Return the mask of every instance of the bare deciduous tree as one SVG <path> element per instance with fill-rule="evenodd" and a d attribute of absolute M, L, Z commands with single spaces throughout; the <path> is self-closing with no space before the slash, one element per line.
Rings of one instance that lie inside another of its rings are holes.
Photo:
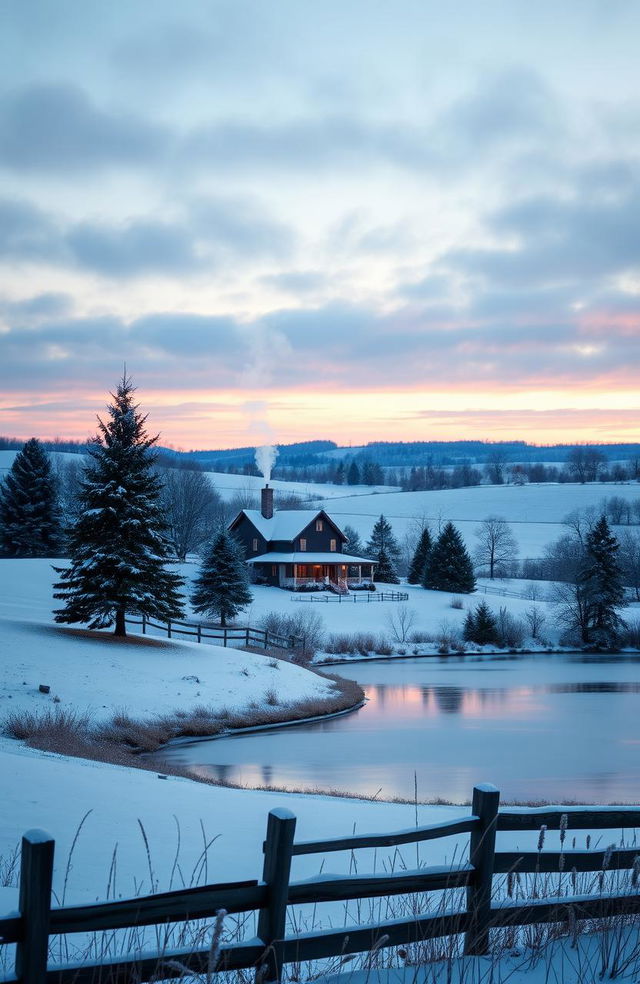
<path fill-rule="evenodd" d="M 518 546 L 508 524 L 504 518 L 496 516 L 488 516 L 474 532 L 480 542 L 476 549 L 474 559 L 479 570 L 483 569 L 487 571 L 490 578 L 506 576 L 518 555 Z"/>
<path fill-rule="evenodd" d="M 525 611 L 524 615 L 530 630 L 531 636 L 534 640 L 538 640 L 540 637 L 540 632 L 546 620 L 546 616 L 539 606 L 535 603 Z"/>
<path fill-rule="evenodd" d="M 222 518 L 222 507 L 220 497 L 210 479 L 203 471 L 188 469 L 167 469 L 160 472 L 163 484 L 162 501 L 171 543 L 178 559 L 184 562 L 188 553 L 196 551 L 212 535 L 213 531 Z"/>
<path fill-rule="evenodd" d="M 406 605 L 398 605 L 394 610 L 390 612 L 387 618 L 387 623 L 394 639 L 398 643 L 403 643 L 407 642 L 409 635 L 416 621 L 417 615 L 416 611 Z"/>

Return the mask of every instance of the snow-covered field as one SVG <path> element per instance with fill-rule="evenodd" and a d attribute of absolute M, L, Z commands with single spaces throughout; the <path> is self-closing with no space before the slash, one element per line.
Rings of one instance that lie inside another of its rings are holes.
<path fill-rule="evenodd" d="M 401 537 L 418 522 L 426 520 L 433 530 L 451 520 L 459 529 L 469 550 L 473 551 L 477 545 L 476 530 L 481 521 L 491 515 L 501 516 L 510 523 L 522 557 L 536 557 L 542 555 L 545 546 L 563 534 L 562 520 L 573 510 L 599 506 L 603 499 L 616 495 L 632 501 L 640 500 L 640 487 L 636 484 L 610 485 L 596 484 L 558 484 L 486 486 L 438 491 L 408 492 L 384 492 L 375 496 L 353 498 L 348 495 L 331 499 L 329 512 L 341 526 L 350 525 L 364 538 L 369 538 L 374 523 L 382 513 L 391 522 L 396 536 Z"/>

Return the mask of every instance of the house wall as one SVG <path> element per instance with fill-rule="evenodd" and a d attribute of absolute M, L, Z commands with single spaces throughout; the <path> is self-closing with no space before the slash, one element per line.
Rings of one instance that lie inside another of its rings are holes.
<path fill-rule="evenodd" d="M 343 536 L 325 516 L 320 516 L 323 522 L 323 530 L 319 532 L 315 527 L 316 521 L 315 519 L 298 535 L 293 543 L 293 549 L 297 552 L 300 548 L 299 544 L 301 538 L 306 539 L 306 552 L 330 552 L 330 543 L 331 539 L 336 539 L 336 553 L 342 553 L 345 541 Z M 287 548 L 277 548 L 280 549 L 291 549 L 291 545 Z"/>
<path fill-rule="evenodd" d="M 247 559 L 265 553 L 270 549 L 269 545 L 250 521 L 243 515 L 233 530 L 233 534 L 243 547 Z M 257 549 L 253 550 L 253 540 L 257 538 Z"/>

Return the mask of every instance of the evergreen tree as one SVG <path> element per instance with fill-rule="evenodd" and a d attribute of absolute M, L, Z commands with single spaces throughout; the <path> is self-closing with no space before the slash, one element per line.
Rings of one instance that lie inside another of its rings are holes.
<path fill-rule="evenodd" d="M 459 532 L 450 521 L 445 526 L 431 551 L 428 564 L 425 569 L 423 580 L 423 587 L 434 590 L 468 593 L 475 591 L 475 580 L 472 561 L 465 547 Z"/>
<path fill-rule="evenodd" d="M 429 530 L 426 525 L 420 536 L 412 561 L 410 565 L 407 579 L 409 584 L 421 584 L 425 573 L 426 564 L 433 545 L 432 537 Z"/>
<path fill-rule="evenodd" d="M 484 601 L 477 605 L 474 615 L 469 611 L 465 620 L 463 631 L 463 636 L 465 640 L 474 642 L 479 645 L 492 644 L 497 644 L 498 640 L 498 627 L 496 619 L 487 603 Z"/>
<path fill-rule="evenodd" d="M 364 547 L 360 539 L 359 533 L 352 527 L 348 525 L 345 525 L 342 531 L 347 538 L 347 543 L 345 549 L 346 553 L 356 556 L 361 556 L 364 552 Z"/>
<path fill-rule="evenodd" d="M 60 546 L 61 530 L 55 478 L 53 474 L 49 457 L 38 440 L 32 437 L 18 452 L 8 473 L 0 485 L 0 544 L 4 553 L 14 557 L 38 557 L 55 555 Z"/>
<path fill-rule="evenodd" d="M 247 567 L 241 547 L 228 531 L 222 527 L 215 536 L 205 556 L 199 575 L 195 580 L 191 600 L 194 609 L 197 613 L 217 616 L 223 626 L 243 608 L 253 601 L 249 588 Z"/>
<path fill-rule="evenodd" d="M 391 525 L 381 513 L 379 520 L 377 520 L 373 528 L 371 536 L 366 546 L 366 554 L 372 558 L 377 560 L 382 550 L 384 550 L 395 566 L 399 563 L 401 552 L 398 542 L 393 533 Z"/>
<path fill-rule="evenodd" d="M 396 584 L 400 583 L 393 561 L 385 549 L 383 547 L 378 554 L 375 572 L 375 581 L 379 583 Z"/>
<path fill-rule="evenodd" d="M 352 461 L 347 472 L 347 484 L 351 486 L 360 484 L 360 471 L 358 466 L 356 462 Z"/>
<path fill-rule="evenodd" d="M 85 471 L 79 495 L 81 509 L 70 536 L 71 566 L 59 571 L 62 580 L 55 585 L 54 597 L 65 602 L 65 607 L 55 612 L 56 622 L 89 624 L 89 628 L 104 628 L 114 624 L 116 636 L 126 636 L 125 614 L 144 615 L 166 621 L 183 616 L 179 590 L 183 582 L 179 576 L 166 570 L 164 565 L 170 553 L 160 502 L 162 483 L 153 470 L 155 456 L 151 449 L 158 439 L 148 435 L 145 429 L 146 416 L 142 416 L 133 398 L 134 388 L 125 372 L 108 410 L 109 418 L 105 424 L 98 416 L 98 433 L 87 449 L 92 460 Z"/>
<path fill-rule="evenodd" d="M 345 469 L 344 464 L 341 460 L 337 466 L 335 470 L 333 482 L 338 485 L 343 485 L 345 481 Z"/>
<path fill-rule="evenodd" d="M 622 573 L 617 557 L 619 546 L 617 539 L 611 532 L 604 514 L 589 532 L 586 539 L 584 557 L 578 576 L 578 585 L 586 612 L 586 618 L 582 634 L 582 642 L 604 646 L 613 646 L 617 643 L 619 631 L 625 624 L 616 609 L 625 605 L 624 590 L 622 582 Z"/>

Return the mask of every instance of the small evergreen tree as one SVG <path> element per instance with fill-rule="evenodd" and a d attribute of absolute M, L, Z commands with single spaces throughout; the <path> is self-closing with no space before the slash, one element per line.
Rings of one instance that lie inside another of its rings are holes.
<path fill-rule="evenodd" d="M 465 640 L 474 642 L 479 645 L 492 644 L 497 644 L 498 640 L 498 627 L 496 619 L 487 603 L 484 601 L 477 605 L 474 615 L 469 612 L 464 624 L 463 633 Z"/>
<path fill-rule="evenodd" d="M 192 606 L 197 613 L 216 616 L 223 626 L 241 610 L 253 601 L 249 587 L 247 566 L 240 545 L 226 529 L 221 528 L 215 536 L 204 558 L 199 575 L 195 579 L 191 600 Z"/>
<path fill-rule="evenodd" d="M 98 434 L 87 448 L 91 461 L 85 472 L 79 495 L 81 509 L 70 536 L 71 566 L 67 569 L 58 569 L 62 579 L 54 587 L 54 597 L 65 602 L 65 607 L 55 612 L 56 622 L 87 623 L 90 629 L 105 628 L 115 623 L 115 636 L 126 636 L 125 616 L 127 612 L 167 621 L 183 615 L 179 590 L 183 582 L 179 576 L 164 569 L 170 551 L 160 504 L 162 485 L 153 468 L 155 457 L 151 449 L 158 439 L 148 435 L 145 429 L 146 416 L 141 415 L 133 397 L 135 389 L 125 373 L 108 408 L 109 419 L 105 424 L 98 416 Z"/>
<path fill-rule="evenodd" d="M 393 533 L 391 525 L 386 519 L 384 515 L 380 515 L 373 528 L 371 536 L 366 546 L 366 554 L 372 558 L 378 560 L 380 553 L 384 550 L 395 566 L 399 563 L 401 551 L 398 542 Z"/>
<path fill-rule="evenodd" d="M 422 532 L 410 565 L 407 579 L 409 584 L 421 584 L 423 580 L 426 565 L 433 543 L 429 529 L 426 526 Z"/>
<path fill-rule="evenodd" d="M 611 533 L 606 517 L 603 515 L 587 535 L 583 562 L 578 577 L 578 584 L 587 613 L 587 620 L 582 632 L 583 642 L 603 646 L 613 646 L 617 643 L 619 631 L 625 624 L 617 609 L 625 605 L 624 590 L 622 582 L 622 573 L 617 558 L 619 547 L 616 537 Z"/>
<path fill-rule="evenodd" d="M 375 573 L 375 581 L 379 583 L 396 584 L 400 584 L 395 566 L 392 559 L 383 547 L 379 553 L 377 559 Z"/>
<path fill-rule="evenodd" d="M 475 579 L 473 569 L 473 564 L 459 532 L 452 523 L 448 522 L 443 529 L 430 554 L 423 578 L 423 587 L 433 590 L 469 593 L 475 591 Z"/>
<path fill-rule="evenodd" d="M 0 484 L 0 542 L 3 553 L 13 557 L 31 557 L 54 556 L 60 547 L 61 529 L 55 481 L 49 457 L 38 440 L 32 437 L 16 455 L 7 475 Z"/>

